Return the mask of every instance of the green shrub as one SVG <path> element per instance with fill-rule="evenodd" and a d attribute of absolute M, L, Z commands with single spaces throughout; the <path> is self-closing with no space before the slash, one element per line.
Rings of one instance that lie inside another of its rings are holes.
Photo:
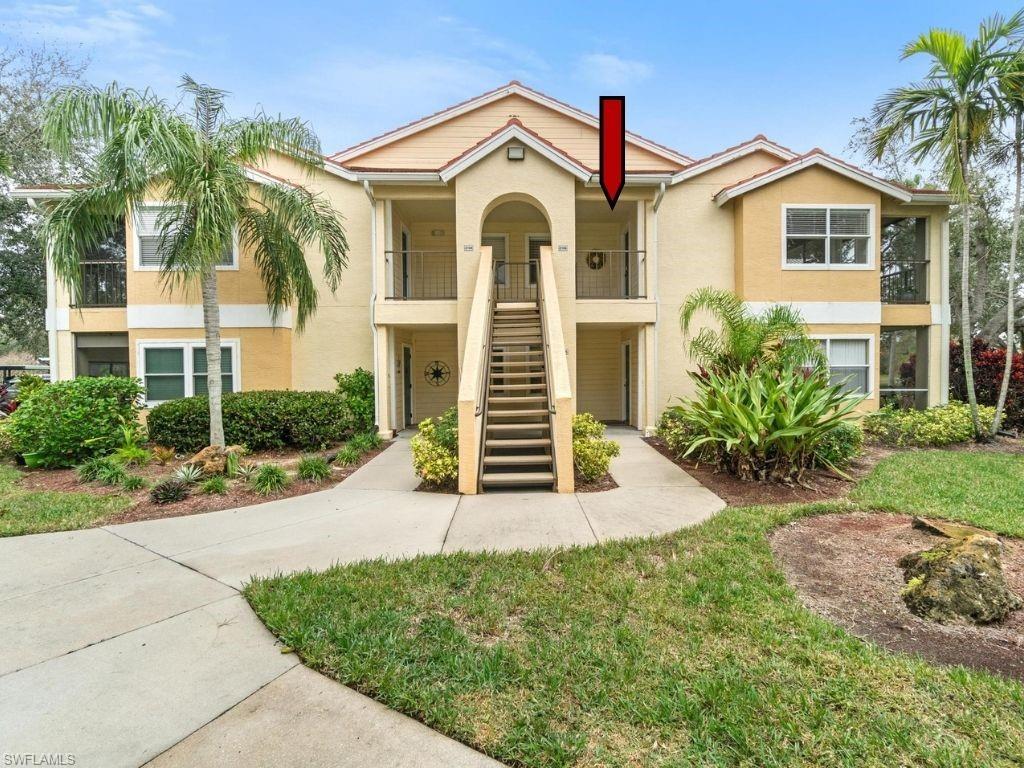
<path fill-rule="evenodd" d="M 446 410 L 441 417 L 434 419 L 425 419 L 418 425 L 419 433 L 410 440 L 416 474 L 429 484 L 437 486 L 444 486 L 456 482 L 458 478 L 458 435 L 457 410 L 453 407 Z"/>
<path fill-rule="evenodd" d="M 289 485 L 290 479 L 286 471 L 279 465 L 272 463 L 266 463 L 258 466 L 249 482 L 250 486 L 257 494 L 266 496 L 279 492 Z"/>
<path fill-rule="evenodd" d="M 137 445 L 123 445 L 112 454 L 115 461 L 124 466 L 145 466 L 152 458 L 151 452 Z"/>
<path fill-rule="evenodd" d="M 331 469 L 328 463 L 323 457 L 316 456 L 302 457 L 297 465 L 297 473 L 298 477 L 304 480 L 316 483 L 320 483 L 328 479 L 331 475 Z"/>
<path fill-rule="evenodd" d="M 578 413 L 573 417 L 572 432 L 573 462 L 576 470 L 585 481 L 593 481 L 608 473 L 611 459 L 619 455 L 620 447 L 617 442 L 604 438 L 605 426 L 589 413 Z"/>
<path fill-rule="evenodd" d="M 17 453 L 15 447 L 13 435 L 9 427 L 9 419 L 0 420 L 0 460 L 12 459 Z"/>
<path fill-rule="evenodd" d="M 340 373 L 335 376 L 337 384 L 337 392 L 342 395 L 351 416 L 352 428 L 358 432 L 364 432 L 372 430 L 375 425 L 375 398 L 373 373 L 358 367 L 354 372 L 348 374 Z"/>
<path fill-rule="evenodd" d="M 316 450 L 342 442 L 353 432 L 352 419 L 343 396 L 335 392 L 251 391 L 223 395 L 223 419 L 227 444 L 243 445 L 251 451 L 291 448 Z M 209 414 L 207 397 L 200 396 L 170 401 L 154 407 L 147 418 L 150 439 L 159 444 L 173 446 L 181 452 L 195 452 L 209 444 Z"/>
<path fill-rule="evenodd" d="M 121 485 L 124 490 L 128 492 L 134 492 L 140 490 L 145 487 L 146 483 L 144 479 L 137 475 L 127 475 Z"/>
<path fill-rule="evenodd" d="M 96 480 L 104 485 L 115 486 L 120 486 L 127 480 L 128 474 L 121 465 L 113 461 L 101 467 L 97 473 Z"/>
<path fill-rule="evenodd" d="M 951 402 L 947 405 L 934 407 L 925 410 L 899 409 L 889 406 L 865 417 L 863 421 L 863 428 L 868 437 L 884 444 L 899 447 L 907 446 L 932 447 L 970 441 L 975 438 L 969 405 L 961 402 Z M 994 417 L 994 408 L 987 406 L 979 406 L 979 416 L 982 424 L 991 423 Z"/>
<path fill-rule="evenodd" d="M 348 444 L 343 447 L 336 455 L 335 462 L 343 466 L 351 466 L 356 464 L 362 459 L 362 452 L 352 445 Z"/>
<path fill-rule="evenodd" d="M 43 466 L 74 466 L 93 456 L 107 455 L 122 445 L 122 423 L 136 423 L 142 389 L 138 380 L 122 377 L 83 377 L 74 380 L 55 382 L 40 388 L 10 416 L 8 420 L 16 451 L 22 454 L 38 453 Z"/>
<path fill-rule="evenodd" d="M 101 475 L 110 476 L 112 472 L 122 468 L 110 457 L 94 457 L 85 461 L 76 468 L 76 471 L 79 481 L 84 483 L 93 482 L 100 480 Z"/>
<path fill-rule="evenodd" d="M 179 502 L 185 500 L 189 494 L 189 484 L 181 480 L 174 478 L 168 478 L 155 485 L 150 491 L 150 497 L 154 503 L 161 505 Z"/>
<path fill-rule="evenodd" d="M 174 478 L 190 484 L 196 483 L 203 479 L 203 469 L 200 465 L 192 463 L 185 463 L 178 468 L 173 474 Z"/>
<path fill-rule="evenodd" d="M 697 390 L 694 398 L 687 400 L 674 412 L 695 435 L 683 456 L 702 451 L 721 469 L 744 480 L 791 482 L 799 480 L 805 469 L 813 464 L 816 448 L 828 433 L 844 422 L 863 397 L 849 395 L 841 385 L 832 385 L 823 373 L 808 373 L 800 368 L 773 369 L 767 365 L 753 368 L 691 375 Z"/>
<path fill-rule="evenodd" d="M 47 383 L 42 377 L 30 374 L 25 374 L 17 378 L 16 397 L 18 403 L 22 404 L 47 385 Z"/>
<path fill-rule="evenodd" d="M 212 495 L 222 495 L 226 493 L 228 489 L 226 480 L 223 476 L 215 475 L 205 480 L 200 486 L 200 490 L 203 494 Z"/>
<path fill-rule="evenodd" d="M 383 441 L 377 432 L 372 431 L 360 433 L 354 436 L 349 440 L 348 445 L 363 453 L 366 453 L 375 450 L 381 446 Z"/>
<path fill-rule="evenodd" d="M 241 465 L 241 455 L 237 452 L 232 451 L 225 455 L 225 466 L 224 475 L 229 478 L 234 478 L 238 476 Z"/>
<path fill-rule="evenodd" d="M 824 434 L 814 448 L 814 460 L 816 464 L 840 470 L 846 468 L 862 451 L 864 440 L 864 431 L 857 423 L 850 421 L 843 421 Z"/>

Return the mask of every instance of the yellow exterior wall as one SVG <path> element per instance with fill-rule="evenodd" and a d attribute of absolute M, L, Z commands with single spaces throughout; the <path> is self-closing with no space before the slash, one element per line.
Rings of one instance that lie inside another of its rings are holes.
<path fill-rule="evenodd" d="M 446 409 L 456 404 L 458 393 L 457 369 L 458 371 L 456 328 L 439 330 L 416 331 L 412 334 L 413 362 L 412 372 L 414 417 L 417 422 L 425 418 L 438 416 Z M 423 372 L 431 362 L 436 360 L 447 364 L 452 373 L 448 382 L 441 386 L 434 386 L 428 383 Z"/>
<path fill-rule="evenodd" d="M 496 101 L 405 138 L 345 161 L 347 165 L 366 168 L 429 169 L 439 168 L 502 127 L 513 117 L 589 167 L 598 167 L 598 129 L 515 94 Z M 626 165 L 629 170 L 677 170 L 680 166 L 637 146 L 627 144 Z"/>
<path fill-rule="evenodd" d="M 241 386 L 243 390 L 292 389 L 291 366 L 293 351 L 292 331 L 284 329 L 241 328 L 222 328 L 222 338 L 226 340 L 237 339 L 239 343 Z M 133 329 L 129 331 L 129 363 L 131 376 L 140 376 L 138 349 L 138 341 L 159 340 L 163 341 L 204 339 L 203 329 L 183 328 L 179 329 Z"/>
<path fill-rule="evenodd" d="M 617 421 L 622 419 L 622 384 L 623 380 L 621 336 L 618 330 L 580 328 L 577 333 L 577 353 L 576 394 L 578 411 L 592 413 L 597 419 L 605 421 Z"/>
<path fill-rule="evenodd" d="M 732 204 L 740 210 L 737 220 L 743 231 L 734 257 L 742 265 L 737 271 L 736 292 L 746 301 L 823 301 L 876 302 L 880 300 L 880 273 L 879 268 L 881 195 L 872 189 L 831 171 L 818 167 L 811 167 L 750 192 Z M 868 204 L 873 206 L 874 233 L 872 245 L 874 252 L 873 269 L 783 269 L 782 206 L 801 204 Z"/>

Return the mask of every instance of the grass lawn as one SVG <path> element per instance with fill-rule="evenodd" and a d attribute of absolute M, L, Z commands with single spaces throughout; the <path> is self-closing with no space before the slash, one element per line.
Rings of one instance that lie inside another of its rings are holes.
<path fill-rule="evenodd" d="M 703 525 L 661 538 L 544 553 L 436 555 L 398 563 L 374 562 L 254 582 L 245 593 L 266 624 L 313 667 L 503 761 L 524 766 L 781 766 L 1019 766 L 1024 752 L 1024 686 L 983 672 L 935 666 L 908 656 L 894 655 L 850 636 L 802 608 L 776 568 L 765 537 L 772 528 L 801 515 L 851 509 L 843 504 L 727 509 Z M 906 509 L 921 503 L 931 515 L 948 515 L 1014 533 L 1024 529 L 1005 509 L 1013 490 L 1000 494 L 992 487 L 1022 461 L 947 451 L 889 458 L 857 493 L 862 504 L 884 496 L 888 507 Z M 969 506 L 959 493 L 922 487 L 929 473 L 980 491 Z M 921 479 L 906 479 L 908 460 Z"/>
<path fill-rule="evenodd" d="M 12 467 L 0 465 L 0 537 L 76 529 L 86 527 L 99 519 L 122 510 L 130 503 L 126 497 L 117 495 L 99 496 L 93 493 L 81 492 L 31 491 L 21 489 L 17 484 L 22 474 Z"/>

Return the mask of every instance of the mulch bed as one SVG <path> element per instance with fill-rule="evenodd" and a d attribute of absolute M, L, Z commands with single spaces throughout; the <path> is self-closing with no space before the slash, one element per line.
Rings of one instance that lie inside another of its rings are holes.
<path fill-rule="evenodd" d="M 108 486 L 80 483 L 74 469 L 46 470 L 24 469 L 20 487 L 35 491 L 90 492 L 99 495 L 120 495 L 129 497 L 132 501 L 131 506 L 118 514 L 96 521 L 96 526 L 191 515 L 258 504 L 281 499 L 295 497 L 331 488 L 341 482 L 388 447 L 389 441 L 378 449 L 365 453 L 357 464 L 344 467 L 333 465 L 330 479 L 318 484 L 296 478 L 280 493 L 264 496 L 251 491 L 242 480 L 229 481 L 228 493 L 222 494 L 202 494 L 196 489 L 183 501 L 159 506 L 150 499 L 149 488 L 130 493 Z M 273 462 L 293 471 L 301 457 L 317 453 L 276 450 L 251 453 L 244 457 L 244 462 L 257 464 Z M 142 467 L 127 468 L 128 474 L 137 474 L 152 484 L 169 476 L 190 457 L 180 457 L 162 466 L 154 462 Z M 325 456 L 334 455 L 335 449 L 317 454 Z"/>
<path fill-rule="evenodd" d="M 644 437 L 646 442 L 731 506 L 769 505 L 817 502 L 846 497 L 858 479 L 866 475 L 881 458 L 892 452 L 887 449 L 870 446 L 865 447 L 864 453 L 845 471 L 850 477 L 850 481 L 825 470 L 807 471 L 804 476 L 806 486 L 775 483 L 761 483 L 742 480 L 717 470 L 712 466 L 685 459 L 676 458 L 663 439 L 656 437 Z"/>
<path fill-rule="evenodd" d="M 1002 624 L 984 626 L 940 624 L 912 615 L 899 595 L 905 584 L 898 560 L 907 553 L 936 546 L 942 539 L 911 527 L 911 517 L 885 514 L 855 513 L 818 516 L 801 519 L 777 529 L 770 537 L 771 547 L 787 578 L 806 607 L 861 638 L 874 642 L 890 650 L 917 654 L 937 663 L 966 665 L 1024 680 L 1024 609 L 1016 611 Z M 1024 596 L 1024 540 L 1004 538 L 1003 567 L 1010 589 Z"/>

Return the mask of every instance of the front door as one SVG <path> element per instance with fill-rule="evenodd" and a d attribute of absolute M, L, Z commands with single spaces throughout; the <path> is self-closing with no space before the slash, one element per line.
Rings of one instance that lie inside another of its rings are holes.
<path fill-rule="evenodd" d="M 413 408 L 412 358 L 412 352 L 411 347 L 403 345 L 402 371 L 403 373 L 403 387 L 404 419 L 406 428 L 414 425 Z"/>

